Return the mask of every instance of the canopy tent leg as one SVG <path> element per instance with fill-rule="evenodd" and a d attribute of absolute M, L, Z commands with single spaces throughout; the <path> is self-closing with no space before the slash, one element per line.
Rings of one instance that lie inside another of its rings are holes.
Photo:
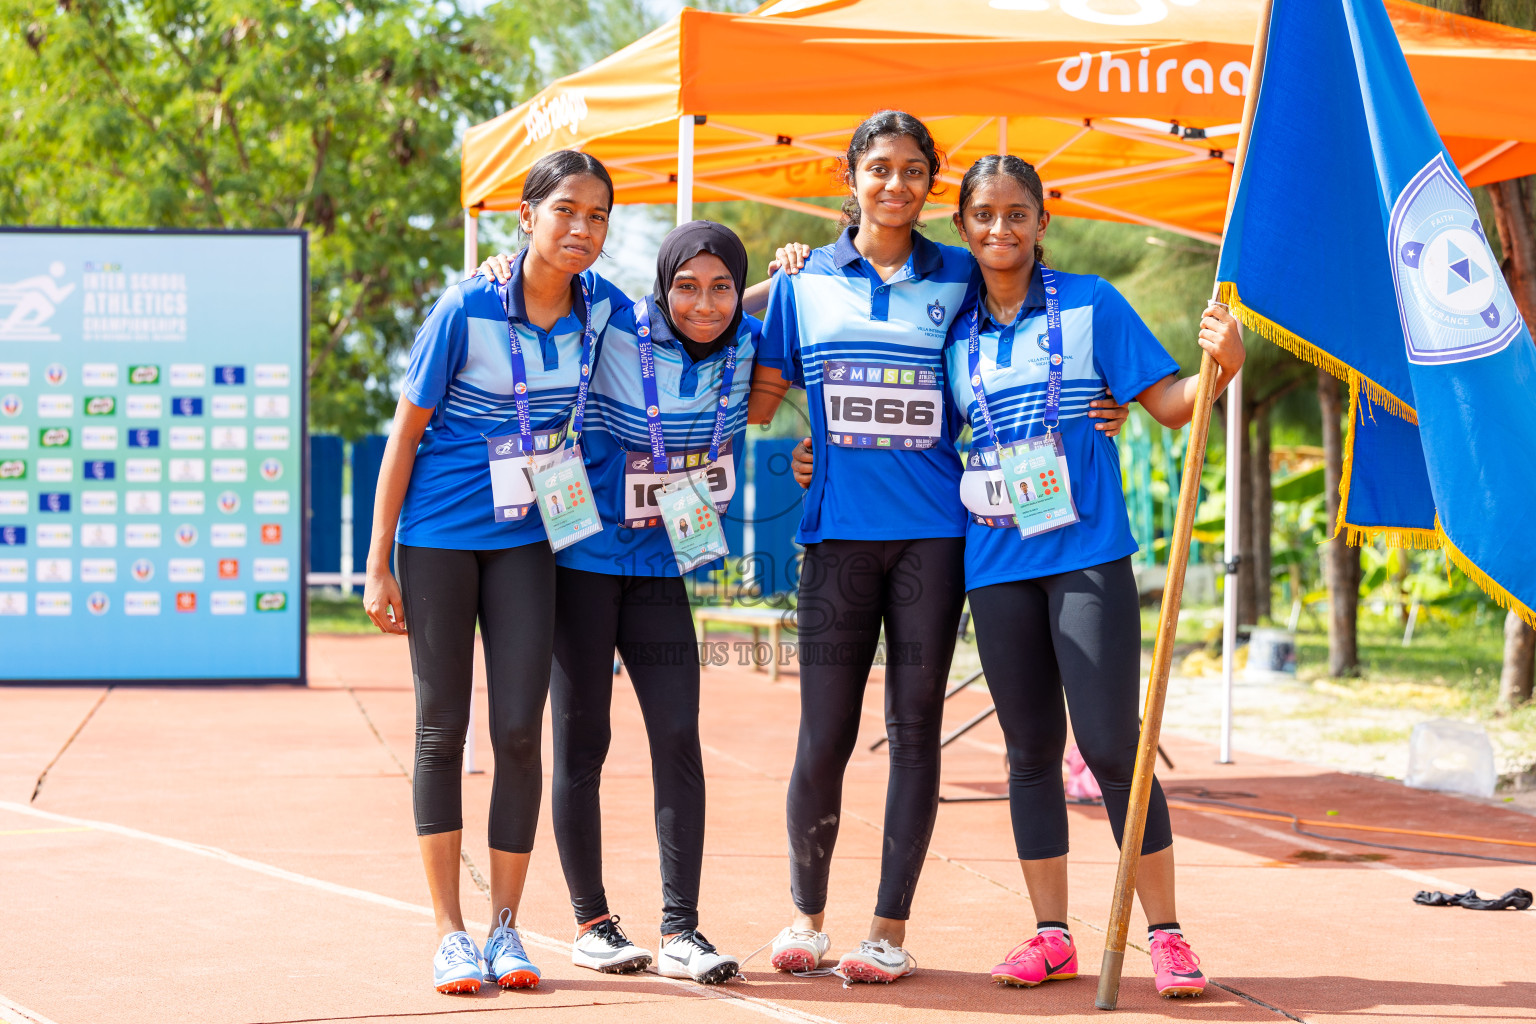
<path fill-rule="evenodd" d="M 464 208 L 464 246 L 463 251 L 465 277 L 472 275 L 479 266 L 478 249 L 478 218 L 474 209 Z"/>
<path fill-rule="evenodd" d="M 677 189 L 676 210 L 676 224 L 681 225 L 693 220 L 694 152 L 695 117 L 691 114 L 684 114 L 678 119 L 679 133 L 678 167 L 676 178 Z"/>
<path fill-rule="evenodd" d="M 1008 118 L 1006 115 L 998 116 L 998 146 L 997 151 L 999 155 L 1006 156 L 1008 153 Z"/>
<path fill-rule="evenodd" d="M 474 275 L 479 266 L 478 247 L 478 218 L 474 209 L 464 208 L 464 233 L 463 254 L 465 278 Z M 463 770 L 465 774 L 477 774 L 476 763 L 476 734 L 473 698 L 470 702 L 470 711 L 463 753 Z"/>
<path fill-rule="evenodd" d="M 1241 369 L 1234 377 L 1227 391 L 1226 440 L 1226 505 L 1223 552 L 1226 573 L 1223 598 L 1222 714 L 1218 764 L 1232 764 L 1231 741 L 1232 737 L 1235 658 L 1238 639 L 1238 580 L 1240 519 L 1243 513 L 1241 495 L 1243 440 L 1243 374 Z"/>

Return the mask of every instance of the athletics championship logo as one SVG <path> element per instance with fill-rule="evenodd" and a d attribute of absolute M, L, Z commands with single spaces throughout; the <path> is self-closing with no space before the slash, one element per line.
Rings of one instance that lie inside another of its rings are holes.
<path fill-rule="evenodd" d="M 22 279 L 13 283 L 0 284 L 0 332 L 0 341 L 60 341 L 60 335 L 44 326 L 55 314 L 59 305 L 75 290 L 75 284 L 63 284 L 58 280 L 65 275 L 65 265 L 55 260 L 49 266 L 48 273 Z"/>
<path fill-rule="evenodd" d="M 1442 153 L 1435 156 L 1409 183 L 1393 205 L 1388 237 L 1396 295 L 1409 361 L 1420 364 L 1447 364 L 1499 353 L 1522 331 L 1523 323 L 1482 228 L 1472 197 Z"/>

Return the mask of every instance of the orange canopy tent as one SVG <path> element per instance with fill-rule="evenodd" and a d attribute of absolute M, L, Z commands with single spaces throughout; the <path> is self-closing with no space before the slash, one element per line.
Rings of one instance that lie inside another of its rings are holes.
<path fill-rule="evenodd" d="M 690 216 L 692 200 L 751 199 L 831 217 L 836 214 L 795 197 L 839 194 L 835 163 L 855 125 L 876 108 L 901 107 L 925 119 L 950 157 L 948 201 L 964 168 L 986 152 L 1012 152 L 1033 161 L 1046 181 L 1053 213 L 1143 223 L 1213 242 L 1219 239 L 1260 0 L 774 0 L 747 16 L 686 10 L 648 35 L 586 69 L 556 81 L 525 104 L 465 133 L 461 200 L 468 212 L 515 209 L 523 176 L 539 157 L 560 148 L 579 148 L 601 158 L 613 174 L 619 202 L 678 202 L 680 217 Z M 1536 171 L 1536 35 L 1393 0 L 1386 3 L 1427 106 L 1468 182 L 1475 185 Z"/>

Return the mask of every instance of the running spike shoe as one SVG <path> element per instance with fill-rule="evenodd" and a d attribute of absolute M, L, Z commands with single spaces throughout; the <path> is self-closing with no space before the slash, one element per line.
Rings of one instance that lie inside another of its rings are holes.
<path fill-rule="evenodd" d="M 886 940 L 862 940 L 858 949 L 845 954 L 838 962 L 838 973 L 849 981 L 855 981 L 888 984 L 913 972 L 914 960 L 908 952 L 901 947 L 892 945 Z"/>
<path fill-rule="evenodd" d="M 1033 936 L 1013 949 L 1002 963 L 992 969 L 992 978 L 999 983 L 1031 988 L 1046 981 L 1077 978 L 1078 966 L 1075 945 L 1070 935 L 1054 930 Z"/>
<path fill-rule="evenodd" d="M 644 970 L 652 962 L 652 953 L 633 944 L 620 929 L 618 916 L 614 915 L 603 919 L 592 925 L 576 937 L 572 949 L 572 964 L 606 973 L 631 973 Z"/>
<path fill-rule="evenodd" d="M 1191 949 L 1182 935 L 1159 930 L 1153 933 L 1150 952 L 1155 974 L 1155 982 L 1158 993 L 1165 997 L 1201 996 L 1206 988 L 1207 980 L 1199 968 L 1200 959 Z"/>
<path fill-rule="evenodd" d="M 483 970 L 479 951 L 466 931 L 456 931 L 444 936 L 433 959 L 433 984 L 439 993 L 477 993 L 482 984 Z"/>
<path fill-rule="evenodd" d="M 661 945 L 657 962 L 659 973 L 665 977 L 693 980 L 702 984 L 720 984 L 735 976 L 739 969 L 739 961 L 734 957 L 720 953 L 697 929 L 689 929 L 673 936 Z"/>
<path fill-rule="evenodd" d="M 512 914 L 510 908 L 503 908 L 497 927 L 491 933 L 483 949 L 483 957 L 485 965 L 485 981 L 508 989 L 533 987 L 539 984 L 542 972 L 529 960 L 517 931 L 511 926 Z"/>
<path fill-rule="evenodd" d="M 830 948 L 830 937 L 824 932 L 786 927 L 773 939 L 771 965 L 778 971 L 795 972 L 815 970 Z"/>

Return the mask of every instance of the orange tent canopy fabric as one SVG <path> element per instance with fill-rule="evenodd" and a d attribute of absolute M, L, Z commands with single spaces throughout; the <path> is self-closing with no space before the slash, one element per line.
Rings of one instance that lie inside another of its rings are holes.
<path fill-rule="evenodd" d="M 471 211 L 515 209 L 524 174 L 540 156 L 565 147 L 588 151 L 610 167 L 619 202 L 674 202 L 678 168 L 679 116 L 695 115 L 694 199 L 754 199 L 828 214 L 793 198 L 841 194 L 836 162 L 857 122 L 879 108 L 903 108 L 926 120 L 949 159 L 947 200 L 952 201 L 960 174 L 980 155 L 1001 151 L 1018 154 L 1040 168 L 1054 213 L 1146 223 L 1215 242 L 1221 228 L 1260 0 L 772 0 L 749 16 L 686 10 L 650 34 L 586 69 L 555 82 L 523 105 L 465 132 L 461 200 Z M 1536 34 L 1390 0 L 1386 4 L 1427 107 L 1470 185 L 1536 173 Z"/>

